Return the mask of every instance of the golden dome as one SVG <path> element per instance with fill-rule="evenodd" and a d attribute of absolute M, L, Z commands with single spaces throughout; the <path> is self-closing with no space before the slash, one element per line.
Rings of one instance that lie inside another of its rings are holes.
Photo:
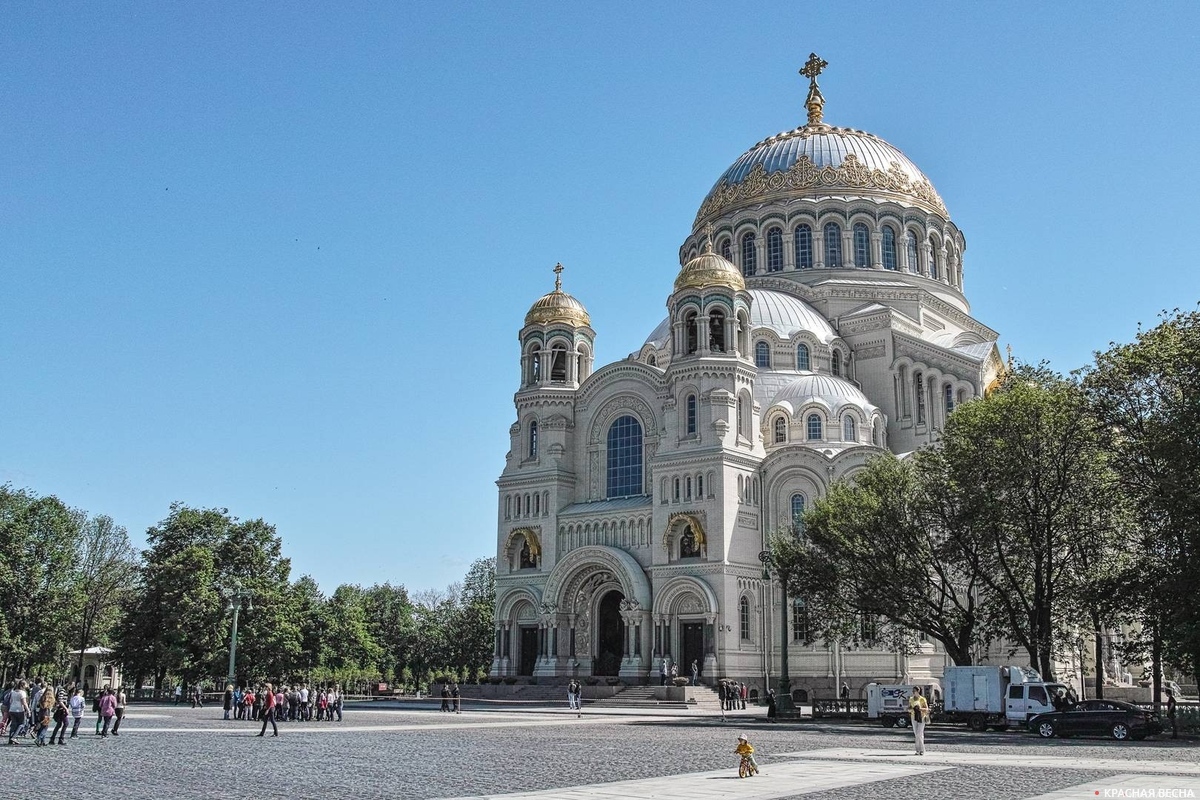
<path fill-rule="evenodd" d="M 676 292 L 686 288 L 701 288 L 715 286 L 724 286 L 739 291 L 745 290 L 745 280 L 736 265 L 712 251 L 711 233 L 703 252 L 685 264 L 674 282 L 674 288 Z"/>
<path fill-rule="evenodd" d="M 562 273 L 563 267 L 559 264 L 555 266 L 556 277 L 554 290 L 538 299 L 531 307 L 525 318 L 525 325 L 561 322 L 577 327 L 590 326 L 590 318 L 583 304 L 572 296 L 561 290 L 561 280 L 557 273 Z"/>

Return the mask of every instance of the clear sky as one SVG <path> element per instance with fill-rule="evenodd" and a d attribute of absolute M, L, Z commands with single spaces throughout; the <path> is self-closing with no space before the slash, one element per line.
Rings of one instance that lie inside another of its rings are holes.
<path fill-rule="evenodd" d="M 695 210 L 723 169 L 758 140 L 804 123 L 805 82 L 796 72 L 814 49 L 830 63 L 821 79 L 827 123 L 871 130 L 900 148 L 931 178 L 967 239 L 965 283 L 974 316 L 1000 332 L 1019 358 L 1070 370 L 1166 309 L 1200 300 L 1195 201 L 1200 120 L 1200 3 L 451 3 L 0 3 L 0 479 L 117 519 L 137 540 L 177 500 L 274 522 L 297 574 L 310 572 L 327 592 L 342 582 L 400 581 L 412 589 L 444 586 L 494 549 L 496 496 L 519 373 L 516 335 L 528 306 L 553 285 L 553 263 L 565 264 L 564 288 L 586 304 L 597 332 L 597 365 L 626 357 L 660 321 Z"/>

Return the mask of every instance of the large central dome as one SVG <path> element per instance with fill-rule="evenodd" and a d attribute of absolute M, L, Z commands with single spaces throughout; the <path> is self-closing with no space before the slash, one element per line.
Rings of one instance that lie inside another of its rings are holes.
<path fill-rule="evenodd" d="M 791 197 L 809 195 L 826 197 L 832 195 L 888 200 L 906 205 L 915 205 L 948 217 L 944 204 L 928 179 L 913 162 L 899 150 L 879 137 L 863 131 L 820 124 L 811 124 L 764 139 L 742 155 L 723 173 L 702 203 L 695 222 L 695 229 L 736 205 L 761 203 L 784 195 Z"/>

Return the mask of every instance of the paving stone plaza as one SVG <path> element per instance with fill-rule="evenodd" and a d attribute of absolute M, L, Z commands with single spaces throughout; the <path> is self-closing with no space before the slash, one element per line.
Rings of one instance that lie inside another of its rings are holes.
<path fill-rule="evenodd" d="M 1 749 L 5 775 L 45 776 L 56 797 L 189 798 L 245 797 L 482 798 L 689 798 L 848 798 L 905 797 L 1003 800 L 1100 797 L 1200 797 L 1200 750 L 1193 741 L 1162 739 L 1127 744 L 1083 739 L 1044 741 L 1016 732 L 979 734 L 935 725 L 926 733 L 927 756 L 912 755 L 910 732 L 856 724 L 769 724 L 756 709 L 726 718 L 706 712 L 586 711 L 578 719 L 564 705 L 526 710 L 467 704 L 460 715 L 446 715 L 433 706 L 350 706 L 342 723 L 282 723 L 279 738 L 258 738 L 254 722 L 222 721 L 219 707 L 132 706 L 117 738 L 93 737 L 86 718 L 79 738 L 62 747 L 13 746 Z M 739 732 L 746 732 L 757 751 L 761 775 L 739 780 L 733 750 Z"/>

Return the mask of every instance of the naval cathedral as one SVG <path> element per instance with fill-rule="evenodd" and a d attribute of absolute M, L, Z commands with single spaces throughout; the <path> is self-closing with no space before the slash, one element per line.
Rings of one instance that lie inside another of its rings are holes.
<path fill-rule="evenodd" d="M 876 454 L 910 452 L 935 439 L 953 407 L 981 395 L 1003 369 L 993 330 L 972 318 L 964 287 L 965 239 L 928 177 L 897 148 L 872 133 L 826 124 L 817 76 L 826 64 L 813 55 L 801 73 L 810 79 L 806 125 L 765 138 L 735 160 L 704 198 L 679 251 L 680 266 L 666 300 L 667 315 L 627 359 L 597 367 L 593 360 L 595 336 L 585 305 L 556 285 L 530 307 L 519 334 L 521 373 L 505 468 L 498 481 L 497 593 L 492 677 L 531 676 L 546 682 L 597 676 L 656 682 L 665 659 L 690 678 L 693 660 L 704 683 L 730 677 L 759 690 L 780 675 L 782 645 L 788 648 L 789 672 L 798 697 L 841 685 L 939 676 L 946 658 L 932 641 L 906 656 L 875 645 L 873 621 L 864 619 L 857 642 L 841 646 L 810 638 L 802 599 L 796 600 L 787 642 L 780 642 L 780 586 L 765 577 L 759 557 L 771 533 L 787 526 L 834 482 L 851 476 Z"/>

